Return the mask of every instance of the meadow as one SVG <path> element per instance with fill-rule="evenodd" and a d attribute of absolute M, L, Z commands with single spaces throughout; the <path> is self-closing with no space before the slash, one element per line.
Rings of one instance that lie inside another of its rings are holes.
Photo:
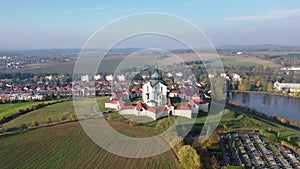
<path fill-rule="evenodd" d="M 0 138 L 0 162 L 1 168 L 79 168 L 96 168 L 103 169 L 112 168 L 110 169 L 119 168 L 147 168 L 151 169 L 164 168 L 172 168 L 176 169 L 181 168 L 174 153 L 171 150 L 155 157 L 138 159 L 121 157 L 106 151 L 95 144 L 85 133 L 78 122 L 70 122 L 63 124 L 31 130 L 26 132 Z M 131 130 L 131 132 L 137 131 L 135 135 L 147 136 L 147 131 L 138 129 L 136 130 Z M 128 130 L 128 125 L 126 126 L 121 126 L 120 130 Z"/>
<path fill-rule="evenodd" d="M 27 126 L 31 126 L 32 121 L 38 121 L 40 125 L 45 124 L 45 119 L 49 117 L 51 118 L 52 122 L 57 122 L 59 121 L 59 117 L 64 116 L 65 116 L 68 118 L 71 114 L 75 114 L 75 112 L 73 106 L 73 102 L 71 101 L 65 101 L 67 102 L 63 102 L 47 106 L 40 109 L 35 110 L 25 114 L 3 125 L 7 128 L 11 128 L 20 127 L 24 122 Z"/>
<path fill-rule="evenodd" d="M 45 104 L 52 104 L 58 102 L 63 101 L 65 100 L 53 100 L 49 101 L 33 102 L 11 103 L 1 104 L 0 105 L 0 118 L 2 117 L 6 117 L 14 115 L 20 112 L 18 111 L 21 109 L 26 110 L 24 109 L 31 108 L 33 106 L 44 103 Z"/>

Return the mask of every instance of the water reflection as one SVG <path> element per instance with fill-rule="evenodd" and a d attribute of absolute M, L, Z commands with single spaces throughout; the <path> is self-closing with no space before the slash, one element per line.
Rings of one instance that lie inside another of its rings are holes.
<path fill-rule="evenodd" d="M 235 102 L 242 105 L 247 106 L 252 109 L 255 109 L 260 112 L 265 112 L 266 115 L 273 115 L 271 116 L 277 115 L 284 118 L 289 119 L 293 119 L 300 122 L 300 99 L 298 98 L 287 97 L 281 96 L 277 96 L 261 94 L 249 93 L 241 93 L 236 92 L 232 93 L 228 93 L 228 99 L 231 99 Z"/>

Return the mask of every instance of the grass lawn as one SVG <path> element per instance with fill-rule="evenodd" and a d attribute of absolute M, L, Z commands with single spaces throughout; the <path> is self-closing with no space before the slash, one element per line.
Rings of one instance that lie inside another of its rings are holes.
<path fill-rule="evenodd" d="M 68 118 L 70 114 L 75 114 L 73 103 L 72 101 L 65 101 L 67 102 L 63 102 L 51 105 L 32 111 L 17 118 L 5 124 L 4 127 L 9 128 L 16 127 L 20 127 L 22 123 L 24 123 L 29 126 L 31 126 L 31 122 L 34 120 L 38 121 L 40 125 L 41 124 L 45 124 L 45 119 L 49 117 L 51 118 L 53 122 L 55 122 L 59 121 L 59 117 L 61 116 L 65 116 Z"/>
<path fill-rule="evenodd" d="M 54 103 L 58 101 L 59 100 L 50 100 L 52 101 L 36 102 L 26 102 L 20 103 L 4 104 L 0 104 L 0 118 L 5 116 L 6 117 L 11 116 L 20 112 L 18 111 L 21 109 L 31 108 L 33 105 L 37 105 L 43 103 L 45 104 L 50 103 Z"/>
<path fill-rule="evenodd" d="M 94 168 L 105 169 L 109 168 L 111 169 L 128 168 L 135 169 L 146 168 L 151 169 L 168 168 L 177 169 L 181 168 L 174 153 L 171 151 L 166 152 L 158 156 L 138 159 L 118 156 L 106 151 L 95 144 L 84 132 L 78 122 L 72 122 L 64 124 L 42 128 L 6 137 L 2 137 L 0 140 L 0 160 L 1 168 L 5 169 L 6 168 Z M 134 135 L 143 137 L 148 136 L 149 131 L 136 130 L 138 131 Z M 129 130 L 127 126 L 119 125 L 124 130 Z"/>

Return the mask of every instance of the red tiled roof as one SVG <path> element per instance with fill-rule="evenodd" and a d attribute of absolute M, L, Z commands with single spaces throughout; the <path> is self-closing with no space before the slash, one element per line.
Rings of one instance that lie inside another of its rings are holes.
<path fill-rule="evenodd" d="M 170 101 L 167 105 L 167 107 L 171 107 L 172 105 Z"/>
<path fill-rule="evenodd" d="M 180 93 L 180 90 L 173 90 L 169 93 Z"/>
<path fill-rule="evenodd" d="M 121 106 L 121 108 L 119 109 L 123 110 L 127 110 L 132 109 L 133 111 L 134 107 L 135 106 Z"/>
<path fill-rule="evenodd" d="M 105 103 L 110 103 L 114 104 L 118 103 L 114 100 L 110 100 Z"/>
<path fill-rule="evenodd" d="M 191 99 L 187 104 L 187 105 L 191 105 L 192 106 L 196 104 L 195 101 L 196 100 Z"/>
<path fill-rule="evenodd" d="M 197 102 L 199 104 L 208 104 L 208 103 L 202 100 L 198 99 L 194 101 Z"/>
<path fill-rule="evenodd" d="M 175 110 L 190 110 L 190 108 L 186 106 L 176 106 Z"/>
<path fill-rule="evenodd" d="M 143 102 L 138 102 L 136 106 L 139 111 L 141 108 L 147 109 L 147 106 L 142 103 Z"/>
<path fill-rule="evenodd" d="M 147 107 L 147 109 L 145 109 L 154 113 L 160 113 L 168 110 L 167 109 L 166 107 L 162 107 L 158 108 Z"/>

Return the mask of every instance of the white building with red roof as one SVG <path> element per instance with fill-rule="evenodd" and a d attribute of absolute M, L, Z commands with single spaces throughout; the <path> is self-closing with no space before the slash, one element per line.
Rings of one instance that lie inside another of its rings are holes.
<path fill-rule="evenodd" d="M 174 90 L 169 92 L 169 97 L 178 97 L 189 101 L 186 105 L 180 106 L 173 105 L 168 99 L 167 88 L 166 83 L 163 81 L 162 76 L 157 68 L 155 71 L 151 76 L 150 81 L 146 83 L 142 86 L 142 90 L 136 87 L 135 86 L 131 92 L 127 91 L 126 94 L 115 94 L 105 103 L 105 107 L 118 110 L 120 114 L 126 115 L 127 114 L 139 116 L 147 116 L 155 120 L 167 116 L 180 116 L 190 118 L 197 116 L 198 112 L 201 111 L 208 112 L 209 104 L 201 99 L 198 95 L 193 95 L 190 90 L 185 90 L 182 92 L 178 90 L 176 91 Z M 123 100 L 127 100 L 132 99 L 133 93 L 137 96 L 141 96 L 143 101 L 138 102 L 136 105 L 125 105 Z M 142 95 L 138 95 L 139 92 Z"/>

